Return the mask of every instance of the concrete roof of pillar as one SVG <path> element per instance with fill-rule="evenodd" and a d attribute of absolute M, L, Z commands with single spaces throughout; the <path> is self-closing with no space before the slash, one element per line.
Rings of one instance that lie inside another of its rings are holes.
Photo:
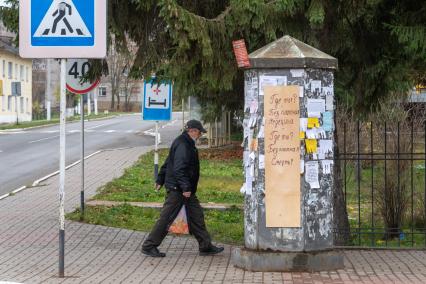
<path fill-rule="evenodd" d="M 331 56 L 290 36 L 287 35 L 253 52 L 249 56 L 251 67 L 255 69 L 260 68 L 274 69 L 285 68 L 316 68 L 337 69 L 338 65 L 338 60 Z"/>

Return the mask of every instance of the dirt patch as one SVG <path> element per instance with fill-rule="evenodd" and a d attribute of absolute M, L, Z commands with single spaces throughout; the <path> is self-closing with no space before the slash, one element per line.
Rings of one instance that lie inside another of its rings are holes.
<path fill-rule="evenodd" d="M 237 159 L 242 159 L 243 157 L 243 148 L 239 145 L 241 144 L 231 144 L 233 145 L 218 148 L 206 149 L 201 150 L 199 153 L 200 159 L 205 159 L 222 161 L 226 160 Z"/>

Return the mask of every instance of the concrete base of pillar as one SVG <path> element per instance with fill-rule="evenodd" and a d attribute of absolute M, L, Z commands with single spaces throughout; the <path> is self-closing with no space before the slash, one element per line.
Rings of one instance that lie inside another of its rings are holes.
<path fill-rule="evenodd" d="M 340 269 L 344 269 L 344 258 L 341 252 L 334 250 L 328 250 L 304 252 L 286 252 L 258 251 L 250 250 L 243 248 L 235 248 L 232 252 L 231 261 L 236 267 L 251 271 L 266 272 L 304 272 L 327 271 Z"/>

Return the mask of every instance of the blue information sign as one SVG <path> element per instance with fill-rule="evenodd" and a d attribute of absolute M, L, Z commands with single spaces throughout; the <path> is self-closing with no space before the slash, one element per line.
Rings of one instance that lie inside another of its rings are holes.
<path fill-rule="evenodd" d="M 142 108 L 142 116 L 143 120 L 166 121 L 171 119 L 172 107 L 172 84 L 163 82 L 164 83 L 159 84 L 155 82 L 152 79 L 148 82 L 145 81 L 144 86 L 144 96 Z"/>

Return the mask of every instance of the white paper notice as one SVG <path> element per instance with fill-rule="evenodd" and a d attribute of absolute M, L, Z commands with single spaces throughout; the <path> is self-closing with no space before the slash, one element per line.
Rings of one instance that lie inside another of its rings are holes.
<path fill-rule="evenodd" d="M 264 138 L 264 119 L 263 117 L 263 121 L 261 125 L 260 126 L 260 127 L 257 138 Z"/>
<path fill-rule="evenodd" d="M 308 118 L 300 118 L 300 131 L 302 131 L 306 132 L 307 130 L 307 128 Z"/>
<path fill-rule="evenodd" d="M 253 180 L 252 177 L 246 177 L 245 189 L 245 193 L 248 195 L 252 195 L 252 184 Z"/>
<path fill-rule="evenodd" d="M 304 87 L 302 86 L 300 86 L 299 93 L 299 97 L 303 97 L 304 95 Z"/>
<path fill-rule="evenodd" d="M 263 88 L 266 86 L 286 86 L 287 84 L 287 76 L 260 76 L 260 82 L 259 95 L 263 97 L 264 93 Z"/>
<path fill-rule="evenodd" d="M 301 159 L 300 162 L 300 174 L 303 174 L 304 173 L 305 163 L 303 159 Z"/>
<path fill-rule="evenodd" d="M 333 96 L 326 96 L 326 105 L 325 107 L 327 111 L 335 110 L 334 109 L 334 105 Z"/>
<path fill-rule="evenodd" d="M 250 113 L 253 114 L 257 113 L 258 107 L 258 102 L 255 100 L 253 100 L 250 105 Z"/>
<path fill-rule="evenodd" d="M 331 140 L 319 140 L 319 148 L 321 149 L 321 153 L 323 153 L 325 155 L 329 154 L 333 154 L 333 141 Z"/>
<path fill-rule="evenodd" d="M 316 162 L 306 162 L 305 165 L 305 181 L 310 184 L 311 189 L 320 188 L 319 183 L 318 176 L 319 178 L 319 166 L 318 162 L 314 161 Z"/>
<path fill-rule="evenodd" d="M 311 91 L 312 93 L 317 92 L 321 93 L 321 81 L 319 80 L 315 80 L 311 81 Z"/>
<path fill-rule="evenodd" d="M 306 132 L 306 138 L 309 139 L 316 139 L 317 137 L 317 131 L 314 127 L 313 129 L 307 129 Z"/>
<path fill-rule="evenodd" d="M 323 87 L 322 90 L 323 94 L 327 96 L 333 96 L 334 92 L 333 87 Z"/>
<path fill-rule="evenodd" d="M 304 73 L 304 69 L 290 69 L 291 76 L 295 78 L 302 77 L 303 77 Z"/>
<path fill-rule="evenodd" d="M 259 169 L 264 169 L 265 167 L 265 156 L 263 155 L 259 155 Z"/>
<path fill-rule="evenodd" d="M 323 99 L 308 99 L 307 102 L 308 117 L 316 117 L 320 118 L 321 117 L 321 113 L 325 112 L 325 100 Z"/>
<path fill-rule="evenodd" d="M 246 189 L 245 182 L 240 189 L 240 193 L 244 195 L 246 193 Z"/>
<path fill-rule="evenodd" d="M 321 161 L 322 165 L 323 173 L 326 174 L 331 174 L 331 173 L 333 166 L 334 163 L 333 160 L 323 160 Z"/>

